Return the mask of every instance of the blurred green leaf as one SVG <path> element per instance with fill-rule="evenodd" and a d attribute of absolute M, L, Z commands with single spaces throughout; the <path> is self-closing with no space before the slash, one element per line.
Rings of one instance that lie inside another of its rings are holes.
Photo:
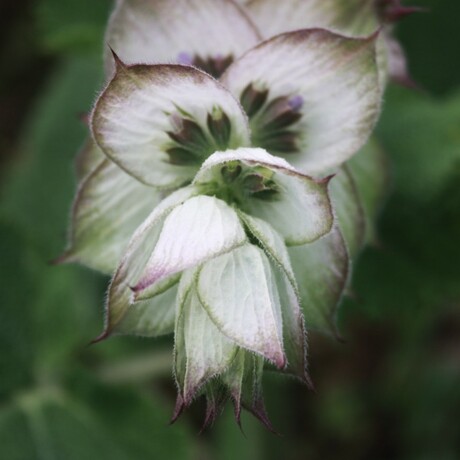
<path fill-rule="evenodd" d="M 3 199 L 0 212 L 7 220 L 21 227 L 32 243 L 38 247 L 44 258 L 51 259 L 57 256 L 64 248 L 69 213 L 75 186 L 73 167 L 74 158 L 87 133 L 87 129 L 77 117 L 89 111 L 96 92 L 102 82 L 100 63 L 98 59 L 86 58 L 74 58 L 62 63 L 50 80 L 30 118 L 30 122 L 22 137 L 23 155 L 12 168 L 3 188 Z"/>
<path fill-rule="evenodd" d="M 37 5 L 36 11 L 37 21 L 43 48 L 49 52 L 72 53 L 100 53 L 109 9 L 112 4 L 112 0 L 41 0 Z"/>

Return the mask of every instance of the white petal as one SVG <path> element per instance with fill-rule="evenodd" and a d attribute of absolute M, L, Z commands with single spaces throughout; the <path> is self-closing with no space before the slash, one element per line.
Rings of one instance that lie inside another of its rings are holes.
<path fill-rule="evenodd" d="M 180 61 L 181 56 L 194 56 L 199 55 L 203 58 L 238 56 L 256 44 L 260 40 L 258 32 L 251 21 L 231 0 L 119 0 L 116 8 L 111 16 L 105 40 L 126 63 L 168 63 Z M 114 67 L 108 52 L 106 65 L 109 71 Z"/>
<path fill-rule="evenodd" d="M 77 154 L 75 162 L 75 167 L 77 179 L 80 181 L 86 177 L 92 172 L 107 158 L 102 151 L 92 139 L 87 139 L 83 146 Z"/>
<path fill-rule="evenodd" d="M 309 28 L 324 28 L 336 31 L 343 34 L 352 36 L 369 35 L 379 27 L 374 0 L 369 1 L 363 0 L 269 0 L 247 0 L 247 7 L 251 18 L 263 33 L 266 38 L 285 32 Z"/>
<path fill-rule="evenodd" d="M 179 298 L 184 300 L 179 306 L 176 323 L 175 363 L 175 373 L 186 404 L 190 402 L 199 387 L 212 377 L 225 371 L 234 359 L 237 349 L 236 345 L 222 334 L 216 327 L 207 314 L 199 300 L 194 286 L 187 283 L 181 283 Z"/>
<path fill-rule="evenodd" d="M 309 29 L 282 34 L 264 42 L 233 63 L 222 77 L 222 81 L 238 99 L 250 83 L 269 89 L 268 103 L 278 97 L 301 97 L 302 106 L 299 110 L 303 117 L 292 126 L 292 130 L 298 133 L 298 153 L 291 153 L 286 156 L 291 164 L 308 174 L 325 174 L 351 157 L 367 140 L 379 115 L 381 94 L 376 63 L 375 36 L 363 39 L 347 38 L 322 29 Z M 250 125 L 255 129 L 256 117 Z"/>
<path fill-rule="evenodd" d="M 338 227 L 334 226 L 332 231 L 327 235 L 313 243 L 289 249 L 292 264 L 298 283 L 302 306 L 304 311 L 306 325 L 308 330 L 318 330 L 330 334 L 337 335 L 335 320 L 336 311 L 346 285 L 349 269 L 348 255 L 345 242 Z"/>
<path fill-rule="evenodd" d="M 264 250 L 275 263 L 286 275 L 294 287 L 296 286 L 295 277 L 290 261 L 288 252 L 283 240 L 277 232 L 265 221 L 251 216 L 242 212 L 238 212 L 241 219 L 246 225 L 251 233 L 260 243 Z"/>
<path fill-rule="evenodd" d="M 104 336 L 109 335 L 123 319 L 131 307 L 133 294 L 131 288 L 138 282 L 148 260 L 157 242 L 164 222 L 167 215 L 177 206 L 192 196 L 196 192 L 192 187 L 181 189 L 175 192 L 162 201 L 154 210 L 136 231 L 131 239 L 126 252 L 110 284 L 107 301 L 106 312 L 106 322 Z M 174 279 L 167 279 L 161 287 L 165 290 L 173 285 Z M 157 289 L 156 295 L 161 293 L 161 289 Z"/>
<path fill-rule="evenodd" d="M 332 179 L 329 184 L 329 190 L 335 213 L 343 236 L 346 242 L 350 257 L 353 259 L 363 247 L 365 239 L 366 225 L 365 217 L 360 195 L 355 182 L 346 164 L 339 171 Z"/>
<path fill-rule="evenodd" d="M 164 292 L 150 299 L 132 304 L 128 309 L 126 314 L 117 326 L 115 330 L 117 334 L 123 334 L 136 335 L 148 337 L 154 337 L 167 334 L 174 332 L 175 316 L 175 305 L 178 289 L 177 284 Z"/>
<path fill-rule="evenodd" d="M 212 197 L 204 196 L 198 196 L 188 200 L 173 210 L 166 219 L 157 243 L 146 265 L 141 278 L 134 288 L 135 292 L 143 290 L 174 274 L 195 266 L 211 258 L 229 251 L 243 244 L 246 240 L 246 235 L 235 211 L 223 201 Z"/>
<path fill-rule="evenodd" d="M 191 67 L 176 65 L 137 66 L 127 67 L 119 63 L 117 73 L 98 100 L 92 115 L 92 123 L 93 135 L 99 146 L 112 160 L 140 181 L 150 185 L 165 188 L 177 187 L 192 179 L 199 165 L 180 165 L 172 164 L 166 151 L 174 145 L 167 133 L 176 131 L 175 119 L 180 118 L 180 111 L 185 112 L 203 129 L 212 151 L 218 150 L 206 124 L 207 116 L 218 106 L 229 118 L 231 126 L 229 148 L 249 144 L 249 131 L 246 116 L 233 96 L 214 79 L 203 72 Z"/>
<path fill-rule="evenodd" d="M 275 282 L 269 262 L 262 250 L 253 245 L 247 244 L 226 254 L 211 260 L 204 264 L 198 278 L 198 296 L 210 317 L 222 333 L 242 347 L 259 354 L 276 364 L 278 368 L 283 368 L 286 360 L 283 350 L 281 308 Z"/>
<path fill-rule="evenodd" d="M 262 149 L 253 149 L 241 148 L 233 151 L 218 152 L 211 156 L 204 164 L 194 180 L 194 184 L 205 183 L 219 175 L 221 166 L 230 161 L 238 161 L 251 166 L 263 166 L 275 172 L 273 180 L 279 188 L 279 192 L 273 200 L 263 200 L 256 198 L 248 198 L 244 205 L 246 213 L 267 221 L 284 239 L 287 245 L 298 245 L 313 241 L 326 233 L 332 228 L 333 216 L 327 190 L 327 180 L 321 181 L 316 181 L 310 177 L 298 172 L 283 159 L 270 155 Z"/>
<path fill-rule="evenodd" d="M 390 177 L 389 168 L 389 162 L 384 153 L 381 147 L 375 139 L 371 139 L 362 150 L 346 164 L 355 182 L 364 211 L 366 223 L 366 242 L 368 243 L 375 239 L 375 233 L 376 219 L 383 203 L 384 197 L 388 194 Z"/>
<path fill-rule="evenodd" d="M 134 179 L 109 160 L 105 159 L 80 185 L 73 207 L 69 247 L 64 257 L 65 261 L 77 261 L 97 270 L 107 273 L 113 273 L 129 241 L 137 227 L 142 223 L 152 210 L 162 200 L 162 194 L 157 190 L 143 184 Z"/>

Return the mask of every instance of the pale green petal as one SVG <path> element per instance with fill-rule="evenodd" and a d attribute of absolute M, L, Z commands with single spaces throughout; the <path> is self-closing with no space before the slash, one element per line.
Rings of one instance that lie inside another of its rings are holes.
<path fill-rule="evenodd" d="M 210 378 L 223 372 L 228 368 L 235 356 L 237 349 L 236 345 L 222 334 L 211 320 L 204 309 L 199 300 L 194 286 L 190 286 L 186 283 L 181 283 L 179 288 L 181 292 L 179 296 L 183 301 L 178 307 L 178 311 L 176 323 L 176 341 L 175 345 L 176 363 L 176 375 L 185 404 L 189 403 L 199 388 Z"/>
<path fill-rule="evenodd" d="M 249 144 L 249 130 L 246 117 L 238 103 L 228 91 L 212 77 L 192 67 L 176 65 L 142 65 L 126 67 L 118 62 L 117 73 L 98 100 L 92 115 L 92 126 L 94 137 L 101 149 L 116 163 L 134 177 L 146 184 L 164 188 L 173 188 L 191 180 L 200 164 L 173 164 L 166 151 L 172 147 L 172 141 L 167 132 L 175 132 L 177 128 L 177 119 L 184 116 L 198 124 L 205 134 L 212 152 L 218 149 L 214 147 L 215 142 L 207 126 L 207 117 L 217 107 L 228 117 L 231 127 L 230 137 L 228 143 L 229 148 Z"/>
<path fill-rule="evenodd" d="M 175 316 L 176 309 L 175 306 L 178 289 L 177 284 L 162 293 L 148 300 L 136 302 L 129 307 L 124 317 L 116 326 L 115 331 L 118 334 L 123 334 L 136 335 L 148 337 L 154 337 L 167 334 L 174 332 Z"/>
<path fill-rule="evenodd" d="M 381 147 L 375 139 L 371 139 L 366 145 L 347 165 L 356 184 L 364 211 L 366 223 L 366 242 L 368 243 L 375 239 L 375 231 L 376 219 L 383 204 L 384 199 L 388 192 L 388 188 L 390 181 L 389 161 L 385 155 Z"/>
<path fill-rule="evenodd" d="M 349 260 L 345 242 L 338 227 L 334 226 L 331 232 L 327 235 L 313 243 L 288 249 L 298 284 L 307 330 L 317 330 L 330 334 L 337 335 L 335 320 L 337 308 L 346 286 L 349 270 Z"/>
<path fill-rule="evenodd" d="M 145 63 L 166 63 L 179 62 L 182 55 L 188 55 L 192 58 L 198 54 L 202 59 L 217 57 L 238 56 L 248 49 L 257 44 L 260 39 L 259 34 L 254 25 L 240 9 L 230 0 L 119 0 L 109 22 L 105 40 L 126 64 Z M 109 73 L 113 68 L 110 53 L 106 53 L 106 66 Z"/>
<path fill-rule="evenodd" d="M 223 201 L 212 197 L 204 196 L 196 196 L 186 201 L 172 210 L 166 218 L 157 242 L 145 266 L 140 279 L 133 288 L 137 292 L 154 287 L 159 282 L 186 269 L 196 266 L 212 258 L 225 253 L 245 243 L 247 239 L 243 228 L 235 211 Z"/>
<path fill-rule="evenodd" d="M 135 230 L 146 218 L 152 210 L 162 200 L 162 194 L 157 190 L 143 184 L 134 179 L 109 160 L 105 159 L 83 181 L 80 185 L 73 205 L 71 226 L 69 238 L 69 246 L 61 260 L 79 262 L 92 268 L 110 274 L 115 270 L 127 245 Z"/>
<path fill-rule="evenodd" d="M 211 319 L 221 332 L 240 346 L 256 353 L 275 363 L 279 368 L 283 368 L 286 360 L 283 349 L 281 309 L 280 302 L 275 282 L 269 262 L 263 251 L 254 245 L 247 244 L 226 254 L 211 260 L 204 264 L 199 274 L 197 284 L 199 298 Z"/>
<path fill-rule="evenodd" d="M 86 140 L 84 144 L 80 150 L 77 154 L 75 161 L 75 168 L 77 180 L 81 181 L 98 167 L 107 158 L 102 151 L 91 138 Z"/>
<path fill-rule="evenodd" d="M 366 224 L 364 210 L 362 204 L 360 195 L 353 177 L 347 165 L 344 165 L 330 182 L 329 188 L 330 194 L 337 220 L 343 236 L 346 242 L 349 254 L 352 259 L 357 255 L 364 245 L 365 240 Z"/>
<path fill-rule="evenodd" d="M 183 188 L 170 195 L 159 204 L 136 231 L 131 239 L 121 262 L 110 284 L 107 298 L 105 330 L 102 337 L 107 336 L 116 330 L 117 325 L 121 322 L 131 307 L 133 298 L 132 287 L 139 281 L 148 260 L 158 240 L 166 216 L 176 207 L 192 196 L 196 191 L 192 188 Z M 166 279 L 162 286 L 165 290 L 173 284 L 174 280 Z M 162 293 L 159 288 L 156 293 Z"/>
<path fill-rule="evenodd" d="M 222 77 L 222 81 L 238 99 L 251 83 L 258 88 L 265 88 L 269 91 L 266 105 L 277 98 L 293 98 L 302 104 L 296 109 L 302 117 L 289 129 L 297 134 L 297 152 L 285 154 L 289 162 L 298 169 L 309 174 L 325 174 L 351 157 L 367 140 L 380 113 L 381 93 L 379 86 L 375 44 L 376 36 L 364 38 L 347 38 L 322 29 L 309 29 L 282 34 L 264 42 L 233 63 Z M 253 131 L 264 128 L 258 126 L 257 113 L 251 121 Z"/>
<path fill-rule="evenodd" d="M 204 164 L 194 180 L 195 184 L 205 183 L 219 176 L 222 167 L 225 163 L 237 161 L 252 166 L 263 166 L 274 172 L 272 179 L 279 189 L 277 194 L 271 200 L 264 200 L 249 197 L 244 204 L 244 209 L 246 213 L 266 221 L 282 236 L 288 245 L 298 245 L 313 241 L 325 234 L 330 230 L 333 220 L 332 210 L 327 191 L 327 181 L 317 181 L 297 171 L 281 158 L 270 155 L 262 149 L 255 149 L 242 148 L 232 151 L 218 152 L 211 156 Z"/>

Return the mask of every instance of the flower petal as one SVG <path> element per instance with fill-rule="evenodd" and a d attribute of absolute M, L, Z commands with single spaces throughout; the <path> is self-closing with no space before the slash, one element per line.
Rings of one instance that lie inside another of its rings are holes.
<path fill-rule="evenodd" d="M 282 0 L 249 0 L 246 7 L 252 19 L 263 33 L 265 37 L 270 37 L 284 32 L 315 27 L 330 29 L 346 35 L 354 36 L 369 35 L 379 27 L 374 0 Z"/>
<path fill-rule="evenodd" d="M 181 56 L 193 56 L 198 55 L 203 58 L 238 56 L 248 49 L 257 44 L 260 39 L 258 31 L 242 10 L 229 0 L 121 0 L 112 14 L 106 34 L 106 41 L 126 63 L 163 63 L 178 62 Z M 109 71 L 114 68 L 109 55 L 107 55 L 106 65 Z"/>
<path fill-rule="evenodd" d="M 281 307 L 269 261 L 261 249 L 251 244 L 247 244 L 228 253 L 210 260 L 203 265 L 198 277 L 197 287 L 199 298 L 211 319 L 222 333 L 242 347 L 259 354 L 271 361 L 279 368 L 283 368 L 286 360 L 283 350 Z"/>
<path fill-rule="evenodd" d="M 365 217 L 360 195 L 355 182 L 347 165 L 344 165 L 330 182 L 330 186 L 329 190 L 335 213 L 343 236 L 346 242 L 350 258 L 353 259 L 363 247 L 365 240 L 366 224 Z"/>
<path fill-rule="evenodd" d="M 109 160 L 105 158 L 95 170 L 86 177 L 79 187 L 73 207 L 69 247 L 61 260 L 80 262 L 92 268 L 109 274 L 114 271 L 134 231 L 142 223 L 152 210 L 162 200 L 162 194 L 158 190 L 148 187 L 134 179 Z"/>
<path fill-rule="evenodd" d="M 90 138 L 85 141 L 83 146 L 77 154 L 75 164 L 76 175 L 79 182 L 82 180 L 97 168 L 106 158 L 106 157 L 102 151 L 93 140 Z"/>
<path fill-rule="evenodd" d="M 199 126 L 210 154 L 219 148 L 207 125 L 208 116 L 218 108 L 229 119 L 230 133 L 226 147 L 230 148 L 249 144 L 249 130 L 246 117 L 238 103 L 229 92 L 210 76 L 194 68 L 180 65 L 126 66 L 119 62 L 115 76 L 98 100 L 92 115 L 92 123 L 93 135 L 99 146 L 112 160 L 134 177 L 145 184 L 165 188 L 173 188 L 191 180 L 202 161 L 196 157 L 197 165 L 184 162 L 175 165 L 168 153 L 176 145 L 171 138 L 177 127 L 183 117 Z"/>
<path fill-rule="evenodd" d="M 138 228 L 131 239 L 124 256 L 112 279 L 107 297 L 105 329 L 100 339 L 104 338 L 116 331 L 117 326 L 123 319 L 131 307 L 133 294 L 131 287 L 138 282 L 148 260 L 158 240 L 165 218 L 171 211 L 197 192 L 191 187 L 180 189 L 164 199 Z M 164 281 L 159 288 L 157 285 L 156 296 L 171 287 L 178 279 L 171 277 Z"/>
<path fill-rule="evenodd" d="M 213 180 L 220 172 L 223 164 L 230 162 L 238 161 L 251 166 L 260 166 L 265 167 L 274 172 L 272 179 L 277 186 L 278 192 L 272 200 L 263 200 L 256 198 L 248 198 L 244 204 L 246 213 L 267 221 L 284 239 L 287 245 L 301 245 L 315 240 L 328 232 L 331 228 L 333 220 L 332 210 L 327 191 L 328 185 L 328 180 L 317 181 L 298 172 L 283 159 L 270 155 L 262 149 L 255 149 L 241 148 L 233 151 L 218 152 L 213 155 L 205 162 L 195 178 L 194 183 L 198 184 Z"/>
<path fill-rule="evenodd" d="M 194 285 L 190 286 L 187 282 L 181 282 L 179 288 L 180 292 L 178 298 L 182 300 L 178 307 L 176 323 L 176 341 L 175 345 L 176 377 L 186 405 L 190 403 L 198 389 L 210 378 L 225 371 L 229 366 L 234 358 L 237 351 L 236 345 L 222 334 L 208 316 L 200 302 Z"/>
<path fill-rule="evenodd" d="M 125 334 L 142 336 L 147 337 L 156 337 L 174 332 L 175 318 L 175 305 L 178 289 L 177 284 L 162 293 L 150 299 L 132 304 L 123 318 L 117 325 L 115 331 L 118 334 Z"/>
<path fill-rule="evenodd" d="M 366 223 L 366 242 L 368 243 L 375 239 L 375 231 L 376 219 L 383 203 L 384 198 L 388 191 L 388 187 L 390 179 L 389 162 L 384 153 L 381 147 L 376 140 L 371 138 L 364 148 L 347 163 L 347 167 L 352 175 L 358 191 L 364 212 Z"/>
<path fill-rule="evenodd" d="M 223 201 L 212 197 L 204 196 L 196 196 L 177 207 L 169 214 L 165 221 L 156 245 L 148 260 L 140 280 L 134 287 L 134 291 L 141 291 L 172 275 L 202 263 L 211 258 L 227 252 L 245 243 L 247 239 L 243 228 L 235 211 Z"/>
<path fill-rule="evenodd" d="M 288 249 L 298 284 L 307 330 L 317 330 L 337 336 L 335 321 L 336 310 L 345 288 L 349 270 L 349 261 L 345 242 L 338 227 L 334 226 L 331 232 L 327 235 L 313 243 Z"/>
<path fill-rule="evenodd" d="M 308 174 L 323 174 L 347 160 L 363 145 L 369 136 L 379 115 L 381 94 L 379 86 L 375 52 L 375 36 L 364 38 L 347 38 L 322 29 L 309 29 L 282 34 L 264 42 L 233 63 L 222 77 L 222 81 L 238 99 L 251 84 L 269 91 L 266 105 L 280 98 L 290 98 L 295 107 L 295 115 L 300 117 L 288 132 L 295 135 L 297 153 L 286 154 L 291 164 Z M 251 121 L 252 132 L 260 130 L 260 117 L 255 116 Z"/>

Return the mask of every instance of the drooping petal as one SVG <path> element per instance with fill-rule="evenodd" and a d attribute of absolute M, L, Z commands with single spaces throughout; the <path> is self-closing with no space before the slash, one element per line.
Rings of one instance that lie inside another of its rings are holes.
<path fill-rule="evenodd" d="M 265 221 L 242 212 L 238 212 L 240 217 L 247 227 L 252 236 L 256 238 L 264 250 L 269 256 L 286 275 L 294 287 L 296 285 L 294 272 L 293 272 L 290 261 L 288 252 L 283 240 L 277 232 Z"/>
<path fill-rule="evenodd" d="M 330 194 L 334 209 L 340 229 L 347 245 L 350 258 L 353 259 L 363 247 L 365 241 L 366 223 L 364 211 L 360 195 L 353 177 L 347 165 L 343 165 L 330 182 Z"/>
<path fill-rule="evenodd" d="M 244 244 L 247 240 L 244 230 L 235 211 L 223 201 L 212 197 L 204 196 L 195 196 L 171 211 L 165 221 L 157 242 L 146 264 L 141 277 L 137 284 L 133 287 L 134 291 L 142 291 L 171 276 L 184 270 L 195 266 Z"/>
<path fill-rule="evenodd" d="M 279 368 L 283 368 L 286 360 L 283 349 L 281 306 L 274 279 L 268 259 L 261 249 L 251 244 L 247 244 L 228 253 L 210 260 L 203 265 L 198 277 L 197 286 L 199 298 L 211 319 L 222 333 L 242 347 L 259 354 L 271 361 Z"/>
<path fill-rule="evenodd" d="M 235 57 L 257 44 L 260 39 L 258 31 L 243 11 L 230 0 L 119 0 L 110 20 L 105 40 L 127 64 L 142 63 L 162 63 L 181 62 L 189 57 L 191 61 L 198 55 L 201 59 Z M 109 72 L 114 68 L 108 52 L 106 66 Z"/>
<path fill-rule="evenodd" d="M 346 164 L 355 182 L 364 211 L 366 223 L 366 242 L 369 243 L 375 239 L 375 222 L 379 212 L 383 204 L 384 199 L 388 192 L 388 187 L 390 180 L 389 162 L 384 153 L 381 147 L 375 139 L 371 138 L 364 148 Z"/>
<path fill-rule="evenodd" d="M 223 166 L 236 161 L 254 168 L 257 174 L 257 167 L 267 168 L 271 175 L 270 180 L 273 184 L 275 194 L 269 199 L 262 199 L 255 193 L 246 197 L 242 206 L 246 213 L 266 221 L 282 236 L 288 245 L 298 245 L 313 241 L 325 234 L 332 228 L 333 216 L 327 190 L 328 186 L 327 180 L 316 181 L 310 177 L 300 173 L 281 158 L 270 155 L 262 149 L 253 149 L 242 148 L 232 151 L 218 152 L 213 155 L 205 162 L 193 181 L 197 185 L 220 179 Z"/>
<path fill-rule="evenodd" d="M 61 259 L 70 262 L 80 262 L 94 269 L 110 274 L 115 270 L 127 245 L 135 230 L 146 218 L 163 197 L 161 192 L 145 185 L 134 179 L 109 160 L 105 159 L 84 180 L 79 187 L 73 207 L 69 246 L 65 254 Z"/>
<path fill-rule="evenodd" d="M 327 235 L 313 243 L 289 249 L 291 261 L 298 284 L 307 330 L 317 330 L 330 334 L 337 335 L 335 320 L 336 311 L 346 286 L 349 269 L 349 260 L 345 242 L 338 227 L 334 226 L 331 232 Z"/>
<path fill-rule="evenodd" d="M 174 332 L 175 318 L 175 306 L 178 289 L 177 283 L 173 286 L 156 296 L 146 300 L 137 302 L 130 306 L 122 320 L 117 324 L 116 331 L 117 334 L 122 334 L 137 335 L 147 337 L 156 337 Z"/>
<path fill-rule="evenodd" d="M 102 151 L 91 138 L 86 140 L 84 144 L 80 150 L 77 154 L 75 162 L 75 168 L 77 180 L 80 181 L 82 180 L 97 168 L 106 158 L 106 157 Z"/>
<path fill-rule="evenodd" d="M 237 98 L 241 98 L 251 85 L 268 91 L 266 102 L 251 119 L 253 143 L 257 140 L 272 146 L 270 152 L 285 156 L 297 168 L 310 174 L 325 174 L 351 157 L 368 139 L 379 113 L 381 94 L 379 86 L 375 52 L 375 35 L 365 38 L 347 38 L 322 29 L 309 29 L 282 34 L 264 42 L 233 63 L 222 77 L 223 82 Z M 290 128 L 282 131 L 283 137 L 276 138 L 278 128 L 287 124 Z M 290 153 L 283 153 L 288 143 Z"/>
<path fill-rule="evenodd" d="M 182 394 L 185 405 L 189 404 L 200 387 L 212 377 L 225 371 L 233 360 L 237 350 L 236 345 L 219 331 L 206 312 L 199 300 L 194 284 L 190 285 L 188 280 L 180 283 L 178 298 L 180 302 L 178 309 L 176 321 L 175 366 L 176 377 Z"/>
<path fill-rule="evenodd" d="M 246 116 L 233 96 L 214 79 L 203 72 L 191 67 L 176 65 L 156 65 L 150 66 L 140 65 L 128 67 L 118 61 L 117 72 L 113 79 L 98 100 L 92 115 L 92 123 L 93 135 L 99 146 L 112 160 L 134 177 L 145 184 L 165 188 L 177 187 L 191 180 L 205 157 L 217 150 L 247 145 L 249 141 L 249 131 Z M 228 135 L 224 146 L 212 135 L 207 119 L 217 111 L 225 118 Z M 198 145 L 194 142 L 199 137 Z"/>
<path fill-rule="evenodd" d="M 148 260 L 158 240 L 165 218 L 171 211 L 196 193 L 192 187 L 180 189 L 167 197 L 156 207 L 148 217 L 138 228 L 131 239 L 121 262 L 111 281 L 107 298 L 105 328 L 100 340 L 117 331 L 117 326 L 123 319 L 132 305 L 133 296 L 132 287 L 139 281 Z M 165 280 L 161 287 L 157 287 L 155 294 L 160 294 L 177 283 L 177 277 L 170 277 Z"/>

